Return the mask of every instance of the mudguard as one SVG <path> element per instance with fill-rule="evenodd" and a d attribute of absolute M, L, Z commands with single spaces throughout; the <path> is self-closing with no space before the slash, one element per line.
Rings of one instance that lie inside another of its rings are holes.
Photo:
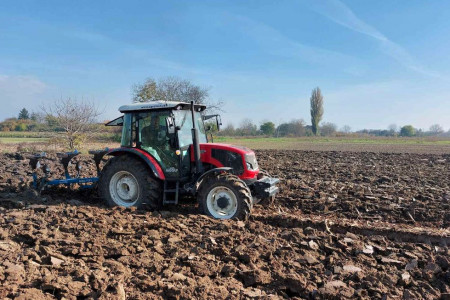
<path fill-rule="evenodd" d="M 123 155 L 127 154 L 132 155 L 144 161 L 149 167 L 152 171 L 155 177 L 158 179 L 164 180 L 165 176 L 161 166 L 160 165 L 153 156 L 146 152 L 140 149 L 135 148 L 131 148 L 121 147 L 122 148 L 118 148 L 110 150 L 106 155 L 117 156 Z"/>
<path fill-rule="evenodd" d="M 220 168 L 215 168 L 207 171 L 200 176 L 193 185 L 196 186 L 196 190 L 198 190 L 204 178 L 217 173 L 226 172 L 231 172 L 232 170 L 232 168 L 228 167 L 218 167 Z"/>

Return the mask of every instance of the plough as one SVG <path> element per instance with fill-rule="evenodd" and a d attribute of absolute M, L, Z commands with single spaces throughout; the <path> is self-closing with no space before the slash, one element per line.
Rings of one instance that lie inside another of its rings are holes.
<path fill-rule="evenodd" d="M 77 150 L 70 152 L 60 152 L 56 154 L 64 168 L 64 179 L 49 179 L 51 170 L 48 164 L 41 164 L 41 160 L 47 158 L 47 154 L 44 152 L 36 154 L 29 158 L 30 160 L 30 165 L 32 169 L 33 187 L 39 191 L 43 190 L 48 186 L 65 185 L 69 187 L 74 184 L 78 184 L 81 189 L 86 189 L 93 188 L 99 180 L 100 172 L 101 172 L 100 165 L 104 155 L 110 150 L 107 148 L 103 150 L 90 150 L 89 154 L 93 155 L 93 159 L 96 165 L 97 177 L 80 177 L 80 173 L 82 169 L 81 161 L 79 161 L 75 164 L 76 174 L 74 177 L 69 172 L 69 166 L 72 165 L 71 160 L 80 154 Z M 43 171 L 43 176 L 39 177 L 38 172 L 39 168 Z"/>

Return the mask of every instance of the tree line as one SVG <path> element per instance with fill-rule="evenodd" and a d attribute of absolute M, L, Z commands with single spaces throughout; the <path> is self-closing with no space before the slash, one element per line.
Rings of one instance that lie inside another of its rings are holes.
<path fill-rule="evenodd" d="M 365 129 L 354 132 L 361 135 L 383 136 L 388 137 L 396 136 L 407 137 L 418 137 L 435 136 L 450 137 L 450 130 L 446 132 L 442 126 L 438 124 L 434 124 L 430 126 L 428 130 L 424 130 L 419 128 L 415 128 L 414 126 L 410 125 L 405 125 L 399 128 L 396 124 L 392 124 L 386 129 Z"/>
<path fill-rule="evenodd" d="M 387 129 L 366 129 L 352 132 L 350 126 L 346 125 L 339 129 L 336 124 L 322 121 L 324 113 L 324 98 L 319 87 L 313 89 L 309 100 L 311 120 L 309 124 L 300 118 L 276 125 L 273 121 L 267 120 L 262 122 L 258 125 L 249 119 L 244 119 L 237 127 L 230 123 L 215 134 L 223 136 L 259 136 L 282 137 L 325 136 L 359 135 L 382 136 L 450 136 L 450 130 L 446 133 L 440 124 L 434 124 L 427 131 L 415 128 L 411 124 L 400 127 L 391 124 Z M 9 118 L 0 123 L 0 131 L 12 131 L 63 132 L 67 143 L 71 149 L 76 145 L 98 131 L 107 131 L 98 120 L 101 113 L 97 106 L 93 103 L 66 98 L 55 101 L 46 106 L 42 106 L 40 111 L 30 113 L 25 107 L 19 111 L 17 117 Z M 157 80 L 149 77 L 145 82 L 132 86 L 132 102 L 146 102 L 159 100 L 189 102 L 193 102 L 207 105 L 209 112 L 213 111 L 218 112 L 222 111 L 223 101 L 211 99 L 208 88 L 203 87 L 193 84 L 191 81 L 174 77 L 168 77 Z M 215 123 L 207 123 L 211 129 L 217 129 Z"/>
<path fill-rule="evenodd" d="M 230 122 L 216 134 L 220 136 L 256 136 L 279 137 L 298 137 L 323 136 L 327 137 L 340 136 L 356 136 L 360 137 L 365 136 L 392 137 L 422 137 L 433 136 L 450 137 L 450 130 L 446 132 L 439 124 L 432 125 L 428 130 L 418 129 L 410 125 L 399 127 L 395 126 L 395 130 L 390 126 L 386 129 L 365 129 L 356 131 L 352 131 L 348 125 L 339 128 L 335 123 L 325 122 L 316 126 L 317 134 L 314 134 L 313 125 L 307 125 L 303 119 L 296 119 L 276 125 L 270 121 L 261 122 L 259 126 L 254 123 L 249 119 L 245 119 L 236 127 Z"/>
<path fill-rule="evenodd" d="M 249 119 L 244 119 L 237 128 L 231 123 L 229 123 L 216 134 L 220 136 L 259 136 L 282 137 L 292 137 L 315 136 L 313 126 L 309 125 L 302 119 L 296 119 L 276 125 L 271 121 L 263 121 L 259 126 L 255 124 Z M 317 135 L 326 136 L 332 136 L 338 134 L 339 132 L 336 125 L 332 123 L 324 123 L 321 125 L 316 127 L 316 132 L 321 132 Z"/>

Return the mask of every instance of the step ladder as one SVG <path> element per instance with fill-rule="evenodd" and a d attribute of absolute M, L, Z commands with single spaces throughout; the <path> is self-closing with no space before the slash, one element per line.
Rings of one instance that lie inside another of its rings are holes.
<path fill-rule="evenodd" d="M 178 204 L 179 192 L 179 180 L 175 180 L 171 181 L 166 179 L 164 182 L 163 201 L 163 205 L 172 204 Z"/>

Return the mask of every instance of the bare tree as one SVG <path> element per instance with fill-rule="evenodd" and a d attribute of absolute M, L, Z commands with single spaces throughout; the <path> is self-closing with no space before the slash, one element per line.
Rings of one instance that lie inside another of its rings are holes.
<path fill-rule="evenodd" d="M 347 134 L 351 132 L 351 127 L 348 125 L 344 125 L 341 130 L 342 132 Z"/>
<path fill-rule="evenodd" d="M 310 107 L 311 117 L 312 131 L 314 135 L 318 135 L 320 130 L 319 128 L 319 124 L 322 119 L 324 110 L 323 109 L 323 97 L 321 93 L 320 87 L 316 87 L 312 92 L 310 100 L 310 104 L 311 108 Z"/>
<path fill-rule="evenodd" d="M 209 89 L 198 86 L 187 80 L 176 77 L 167 77 L 158 80 L 158 81 L 152 78 L 147 79 L 143 84 L 138 84 L 133 87 L 133 102 L 145 102 L 161 100 L 166 101 L 173 101 L 188 102 L 193 101 L 198 104 L 202 104 L 207 105 L 209 111 L 217 110 L 221 111 L 223 106 L 223 101 L 212 101 L 209 95 Z"/>
<path fill-rule="evenodd" d="M 34 121 L 39 124 L 41 124 L 45 123 L 46 115 L 44 113 L 40 112 L 32 112 L 31 115 L 30 119 L 33 121 Z"/>
<path fill-rule="evenodd" d="M 234 125 L 232 123 L 228 123 L 226 127 L 225 125 L 225 128 L 221 129 L 221 132 L 220 130 L 219 135 L 226 136 L 232 136 L 236 135 L 236 131 Z"/>
<path fill-rule="evenodd" d="M 434 124 L 430 126 L 429 131 L 432 135 L 438 135 L 444 133 L 444 130 L 442 126 L 438 124 Z"/>
<path fill-rule="evenodd" d="M 333 124 L 335 123 L 326 122 L 324 123 L 323 123 L 320 130 L 322 132 L 320 132 L 322 136 L 332 136 L 336 133 L 337 129 L 337 125 Z"/>
<path fill-rule="evenodd" d="M 241 122 L 240 127 L 235 131 L 239 132 L 239 135 L 246 136 L 256 135 L 258 130 L 257 126 L 253 123 L 251 119 L 246 118 Z"/>
<path fill-rule="evenodd" d="M 70 98 L 56 100 L 48 106 L 42 106 L 42 109 L 47 116 L 53 118 L 56 126 L 64 130 L 64 138 L 69 149 L 74 149 L 75 145 L 92 136 L 96 132 L 98 127 L 95 123 L 97 118 L 101 113 L 98 108 L 94 103 L 83 101 L 77 101 Z"/>
<path fill-rule="evenodd" d="M 390 124 L 388 127 L 389 134 L 393 136 L 395 136 L 398 132 L 398 126 L 395 124 Z"/>
<path fill-rule="evenodd" d="M 296 137 L 305 135 L 305 122 L 301 119 L 295 119 L 289 122 L 280 124 L 277 128 L 277 136 L 296 136 Z"/>

